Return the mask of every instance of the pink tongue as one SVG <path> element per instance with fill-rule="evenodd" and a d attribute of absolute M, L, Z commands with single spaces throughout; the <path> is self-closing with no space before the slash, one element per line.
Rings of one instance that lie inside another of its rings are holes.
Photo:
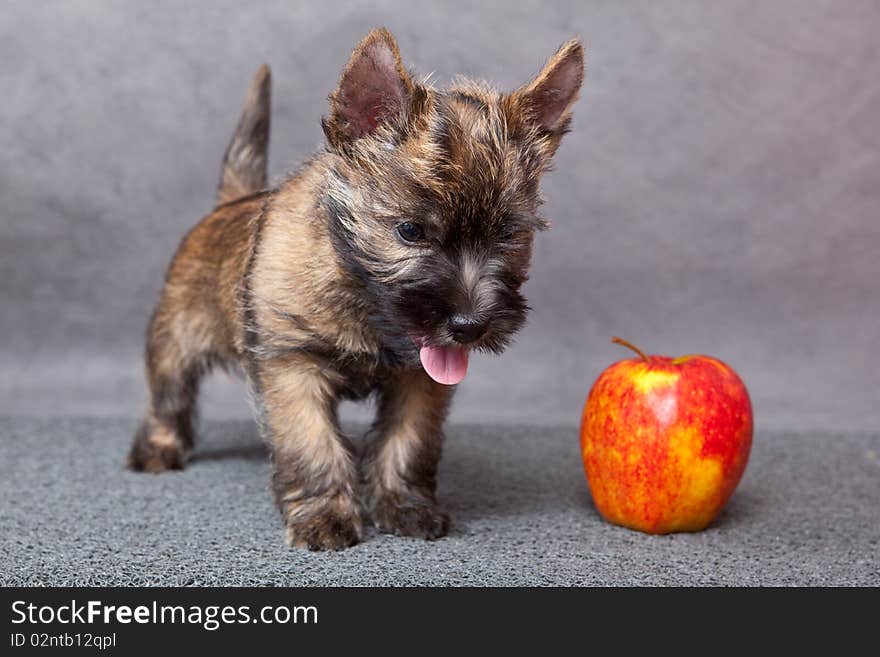
<path fill-rule="evenodd" d="M 446 385 L 454 385 L 460 383 L 466 376 L 468 364 L 468 352 L 466 348 L 450 346 L 445 347 L 423 346 L 420 351 L 420 359 L 423 367 L 430 377 L 437 382 Z"/>

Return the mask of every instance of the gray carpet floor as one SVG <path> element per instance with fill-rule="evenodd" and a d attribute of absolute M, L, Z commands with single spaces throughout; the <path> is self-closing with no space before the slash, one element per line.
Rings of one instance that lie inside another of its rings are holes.
<path fill-rule="evenodd" d="M 129 473 L 122 466 L 136 422 L 118 419 L 32 419 L 4 417 L 0 423 L 0 582 L 7 585 L 880 585 L 880 434 L 757 433 L 748 471 L 724 513 L 706 532 L 651 537 L 604 523 L 593 508 L 582 471 L 576 429 L 450 425 L 441 472 L 439 497 L 454 519 L 450 536 L 433 543 L 370 533 L 364 543 L 341 553 L 312 553 L 284 548 L 279 518 L 269 496 L 267 455 L 250 422 L 207 422 L 195 459 L 186 471 L 155 476 Z"/>

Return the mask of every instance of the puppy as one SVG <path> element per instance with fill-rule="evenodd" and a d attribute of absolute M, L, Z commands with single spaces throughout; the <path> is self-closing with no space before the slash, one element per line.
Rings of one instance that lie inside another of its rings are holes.
<path fill-rule="evenodd" d="M 436 473 L 442 445 L 442 426 L 456 385 L 465 377 L 470 351 L 501 352 L 524 322 L 528 308 L 520 290 L 528 274 L 534 233 L 547 225 L 539 215 L 539 182 L 566 132 L 583 77 L 584 51 L 577 39 L 564 44 L 533 81 L 511 93 L 501 93 L 480 82 L 461 81 L 445 91 L 415 80 L 404 66 L 392 34 L 381 28 L 368 34 L 353 51 L 322 121 L 327 145 L 277 188 L 267 189 L 266 165 L 269 129 L 270 73 L 264 65 L 252 82 L 238 127 L 225 155 L 215 209 L 186 235 L 171 263 L 147 332 L 146 368 L 151 400 L 128 459 L 131 469 L 152 472 L 183 468 L 194 445 L 193 417 L 200 378 L 214 365 L 240 364 L 246 374 L 273 464 L 272 486 L 290 544 L 315 550 L 344 548 L 360 541 L 367 518 L 382 532 L 432 539 L 446 535 L 449 521 L 435 501 Z M 336 412 L 340 400 L 364 398 L 376 394 L 379 412 L 360 456 L 340 430 Z"/>

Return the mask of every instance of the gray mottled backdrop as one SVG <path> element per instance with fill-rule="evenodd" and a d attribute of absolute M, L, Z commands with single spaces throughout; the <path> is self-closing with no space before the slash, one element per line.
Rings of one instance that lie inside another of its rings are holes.
<path fill-rule="evenodd" d="M 709 352 L 736 367 L 751 390 L 759 427 L 874 429 L 880 427 L 880 38 L 880 3 L 848 1 L 485 2 L 207 2 L 5 1 L 0 15 L 0 411 L 35 414 L 139 414 L 145 400 L 141 369 L 142 334 L 168 259 L 183 232 L 210 208 L 220 161 L 250 76 L 262 61 L 273 65 L 275 84 L 271 172 L 277 179 L 318 145 L 324 101 L 353 45 L 371 27 L 385 24 L 395 33 L 408 64 L 442 84 L 458 72 L 488 78 L 508 90 L 527 80 L 562 41 L 578 33 L 588 46 L 588 75 L 573 127 L 544 186 L 553 230 L 539 237 L 529 295 L 535 312 L 515 347 L 501 358 L 477 358 L 457 400 L 454 419 L 576 424 L 589 386 L 604 367 L 627 354 L 608 342 L 617 333 L 656 353 Z M 218 375 L 207 389 L 206 412 L 214 417 L 246 414 L 241 384 Z"/>

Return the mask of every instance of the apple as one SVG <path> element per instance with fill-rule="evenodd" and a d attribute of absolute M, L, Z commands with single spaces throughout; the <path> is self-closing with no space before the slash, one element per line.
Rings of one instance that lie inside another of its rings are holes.
<path fill-rule="evenodd" d="M 737 486 L 746 467 L 752 442 L 753 422 L 751 403 L 745 386 L 734 370 L 716 358 L 702 355 L 689 355 L 676 358 L 645 354 L 631 344 L 615 336 L 612 341 L 634 350 L 640 357 L 616 362 L 603 371 L 592 387 L 584 405 L 580 435 L 582 455 L 589 487 L 597 510 L 609 522 L 653 534 L 703 530 L 717 517 Z"/>

